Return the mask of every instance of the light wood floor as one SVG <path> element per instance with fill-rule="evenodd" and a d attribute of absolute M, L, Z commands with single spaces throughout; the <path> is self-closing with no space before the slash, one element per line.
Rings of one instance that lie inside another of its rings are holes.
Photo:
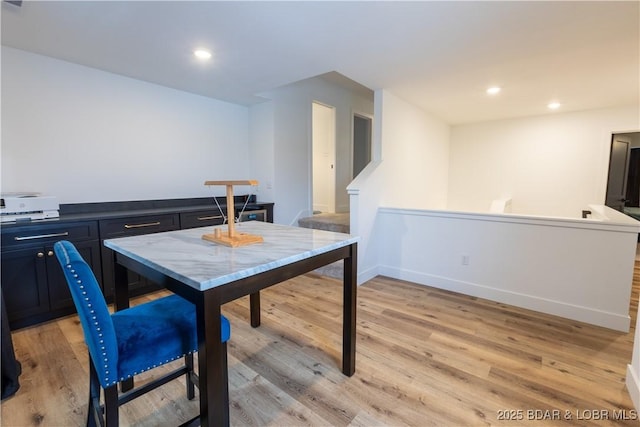
<path fill-rule="evenodd" d="M 469 426 L 502 425 L 507 426 L 638 425 L 638 421 L 588 420 L 618 414 L 634 417 L 633 407 L 625 387 L 626 368 L 632 357 L 633 332 L 622 333 L 496 303 L 380 277 L 358 288 L 358 340 L 356 374 L 349 379 L 340 373 L 341 341 L 341 284 L 337 280 L 312 274 L 283 283 L 263 292 L 263 326 L 253 330 L 248 324 L 248 299 L 226 305 L 223 311 L 233 324 L 228 350 L 232 426 L 379 426 Z M 18 394 L 1 404 L 2 426 L 80 426 L 84 424 L 87 389 L 87 354 L 78 320 L 74 316 L 15 332 L 12 338 L 24 370 Z M 126 405 L 121 411 L 122 425 L 151 426 L 175 426 L 198 413 L 198 402 L 186 400 L 181 379 Z M 640 267 L 637 263 L 632 301 L 633 326 L 637 312 Z M 562 420 L 539 420 L 542 415 L 560 415 Z"/>

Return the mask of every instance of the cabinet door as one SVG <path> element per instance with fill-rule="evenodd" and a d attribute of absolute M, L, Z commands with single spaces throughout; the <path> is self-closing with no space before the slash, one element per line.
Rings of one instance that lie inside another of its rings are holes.
<path fill-rule="evenodd" d="M 115 267 L 114 256 L 114 252 L 102 244 L 101 248 L 103 264 L 103 292 L 108 302 L 113 302 L 115 283 L 114 271 Z M 127 271 L 127 281 L 129 290 L 129 294 L 131 297 L 140 295 L 162 289 L 162 287 L 152 282 L 136 273 L 131 271 Z"/>
<path fill-rule="evenodd" d="M 3 295 L 5 300 L 8 317 L 11 324 L 34 315 L 42 314 L 49 311 L 49 302 L 46 266 L 46 253 L 44 247 L 34 247 L 27 249 L 8 251 L 3 251 L 1 262 L 1 282 Z"/>
<path fill-rule="evenodd" d="M 74 308 L 74 304 L 65 278 L 59 263 L 53 253 L 53 248 L 47 248 L 46 255 L 47 273 L 49 293 L 49 298 L 51 310 L 60 310 Z M 99 284 L 101 284 L 101 274 L 102 272 L 100 254 L 100 245 L 98 240 L 93 241 L 79 242 L 74 242 L 74 245 L 85 261 L 90 265 L 95 276 Z"/>
<path fill-rule="evenodd" d="M 160 232 L 178 230 L 180 227 L 179 214 L 148 215 L 144 215 L 104 220 L 99 221 L 100 234 L 101 239 L 105 239 Z M 114 258 L 113 251 L 105 247 L 103 243 L 101 247 L 103 271 L 103 291 L 106 297 L 109 301 L 113 300 L 115 283 L 114 280 Z M 129 272 L 128 282 L 130 295 L 134 296 L 160 289 L 162 288 L 133 272 Z"/>

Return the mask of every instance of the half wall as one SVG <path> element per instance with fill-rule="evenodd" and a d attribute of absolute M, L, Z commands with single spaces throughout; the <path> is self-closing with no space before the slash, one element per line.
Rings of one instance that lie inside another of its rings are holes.
<path fill-rule="evenodd" d="M 451 211 L 384 208 L 378 210 L 375 230 L 379 253 L 378 274 L 492 300 L 626 332 L 630 325 L 629 307 L 639 222 L 607 207 L 598 205 L 588 207 L 594 213 L 591 219 L 456 212 Z"/>

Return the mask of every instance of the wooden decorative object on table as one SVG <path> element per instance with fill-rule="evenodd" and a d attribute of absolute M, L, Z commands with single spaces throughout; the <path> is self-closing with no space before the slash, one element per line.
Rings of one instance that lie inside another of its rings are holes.
<path fill-rule="evenodd" d="M 258 180 L 231 180 L 229 181 L 206 181 L 204 185 L 226 185 L 227 215 L 228 231 L 226 235 L 220 228 L 216 228 L 213 234 L 205 234 L 201 237 L 205 240 L 231 247 L 235 247 L 248 245 L 263 242 L 262 236 L 236 232 L 235 227 L 235 217 L 234 206 L 233 185 L 247 185 L 254 186 L 258 185 Z"/>

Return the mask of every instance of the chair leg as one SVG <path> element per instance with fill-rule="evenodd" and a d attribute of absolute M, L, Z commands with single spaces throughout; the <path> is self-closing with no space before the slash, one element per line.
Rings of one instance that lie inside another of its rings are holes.
<path fill-rule="evenodd" d="M 89 355 L 90 374 L 89 383 L 89 398 L 87 410 L 87 421 L 86 423 L 87 427 L 97 427 L 98 423 L 95 421 L 99 420 L 99 425 L 103 426 L 102 412 L 100 406 L 100 386 L 96 370 Z"/>
<path fill-rule="evenodd" d="M 118 388 L 117 384 L 104 389 L 104 398 L 105 402 L 104 405 L 105 411 L 106 427 L 119 427 L 119 411 L 118 392 Z"/>
<path fill-rule="evenodd" d="M 221 379 L 224 390 L 225 402 L 225 407 L 229 408 L 229 401 L 228 378 L 228 367 L 227 346 L 227 342 L 223 342 L 223 351 L 222 353 L 224 360 L 223 378 Z M 227 425 L 229 421 L 227 418 Z"/>
<path fill-rule="evenodd" d="M 119 426 L 119 412 L 118 389 L 118 385 L 116 384 L 108 388 L 104 389 L 104 411 L 100 404 L 101 384 L 100 386 L 98 375 L 92 360 L 90 356 L 90 372 L 89 401 L 87 419 L 87 427 L 117 427 Z"/>
<path fill-rule="evenodd" d="M 194 399 L 195 395 L 195 388 L 192 376 L 192 374 L 194 371 L 194 360 L 193 353 L 185 355 L 185 366 L 187 367 L 187 371 L 185 376 L 186 378 L 187 398 L 190 400 Z"/>

